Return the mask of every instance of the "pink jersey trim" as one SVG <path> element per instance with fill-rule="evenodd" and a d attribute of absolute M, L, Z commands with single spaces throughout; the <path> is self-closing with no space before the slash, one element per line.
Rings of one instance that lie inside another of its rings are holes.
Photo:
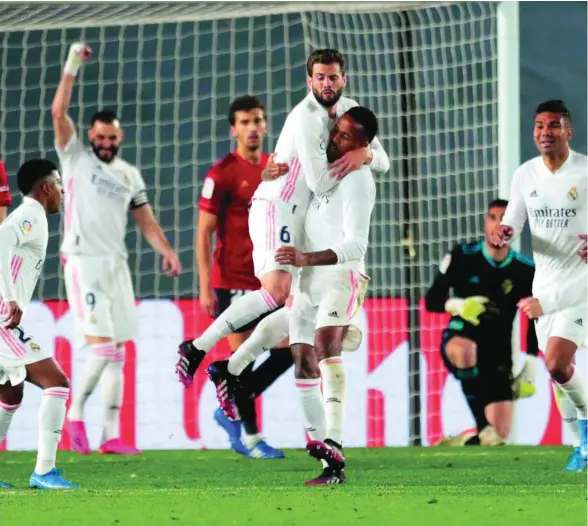
<path fill-rule="evenodd" d="M 286 179 L 286 182 L 280 194 L 280 199 L 287 203 L 291 200 L 296 188 L 296 184 L 300 174 L 301 166 L 299 159 L 296 157 L 292 159 L 290 170 Z"/>
<path fill-rule="evenodd" d="M 349 270 L 352 290 L 351 296 L 348 304 L 346 313 L 348 318 L 350 318 L 353 316 L 356 304 L 359 296 L 359 292 L 360 288 L 359 281 L 353 270 Z"/>

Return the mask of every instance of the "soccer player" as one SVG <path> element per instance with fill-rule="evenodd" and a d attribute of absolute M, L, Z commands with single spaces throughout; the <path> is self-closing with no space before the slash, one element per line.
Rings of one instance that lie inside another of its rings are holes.
<path fill-rule="evenodd" d="M 290 327 L 290 341 L 295 363 L 296 388 L 302 405 L 307 431 L 311 439 L 306 446 L 309 454 L 323 463 L 323 472 L 305 485 L 337 484 L 346 482 L 342 442 L 346 396 L 346 373 L 341 354 L 343 350 L 355 351 L 361 343 L 361 332 L 358 320 L 358 314 L 363 302 L 369 278 L 365 274 L 364 259 L 368 244 L 371 215 L 375 202 L 376 189 L 370 168 L 363 166 L 349 174 L 329 192 L 320 195 L 314 194 L 307 213 L 304 226 L 304 252 L 292 247 L 283 246 L 278 249 L 275 258 L 279 263 L 301 268 L 294 294 Z M 362 107 L 353 107 L 339 119 L 331 133 L 326 152 L 329 162 L 341 159 L 346 153 L 368 145 L 377 133 L 377 119 L 371 111 Z"/>
<path fill-rule="evenodd" d="M 55 467 L 56 454 L 66 413 L 66 402 L 69 396 L 69 380 L 48 351 L 42 348 L 20 323 L 23 311 L 29 303 L 41 272 L 46 255 L 48 240 L 47 214 L 59 213 L 63 192 L 57 167 L 50 161 L 43 159 L 35 159 L 24 162 L 17 174 L 17 185 L 24 197 L 22 203 L 0 226 L 0 442 L 4 439 L 16 410 L 20 407 L 23 397 L 25 379 L 43 390 L 43 397 L 39 414 L 39 435 L 37 461 L 29 482 L 30 487 L 42 489 L 68 489 L 78 487 L 65 479 Z"/>
<path fill-rule="evenodd" d="M 261 173 L 267 162 L 268 156 L 261 151 L 266 130 L 266 110 L 259 99 L 248 94 L 237 98 L 231 103 L 228 116 L 232 135 L 237 139 L 237 148 L 217 162 L 209 171 L 204 181 L 200 203 L 196 244 L 200 286 L 200 303 L 206 314 L 214 318 L 223 312 L 237 299 L 260 288 L 260 284 L 254 273 L 252 254 L 253 249 L 248 229 L 249 206 L 254 193 L 261 181 Z M 250 365 L 241 377 L 248 388 L 247 392 L 242 391 L 235 402 L 242 420 L 229 420 L 222 409 L 218 408 L 214 414 L 215 421 L 228 433 L 231 446 L 236 452 L 255 458 L 282 458 L 284 453 L 269 446 L 259 433 L 254 400 L 292 365 L 293 361 L 286 342 L 286 350 L 278 348 L 271 351 L 269 356 L 254 372 Z M 250 336 L 254 322 L 228 335 L 229 346 L 233 352 Z M 213 259 L 212 246 L 214 233 L 217 241 Z M 242 427 L 246 433 L 242 441 Z"/>
<path fill-rule="evenodd" d="M 206 353 L 223 337 L 232 332 L 232 328 L 242 326 L 285 303 L 290 294 L 293 268 L 275 261 L 276 249 L 281 246 L 295 246 L 303 223 L 311 193 L 322 194 L 333 188 L 341 177 L 365 165 L 376 171 L 386 172 L 389 168 L 389 158 L 376 138 L 369 144 L 348 152 L 331 169 L 327 168 L 325 152 L 329 132 L 337 118 L 358 103 L 341 95 L 347 82 L 344 57 L 335 49 L 321 49 L 312 53 L 307 60 L 307 82 L 311 91 L 287 117 L 276 147 L 276 163 L 268 163 L 267 171 L 272 170 L 273 174 L 262 175 L 263 181 L 254 194 L 249 219 L 249 231 L 254 246 L 253 257 L 256 276 L 260 279 L 262 288 L 241 298 L 216 319 L 199 338 L 181 343 L 179 351 L 180 359 L 176 368 L 180 380 L 187 387 L 192 384 L 195 371 Z M 288 169 L 288 176 L 273 178 L 275 174 L 280 176 Z"/>
<path fill-rule="evenodd" d="M 91 49 L 79 42 L 71 46 L 65 67 L 52 106 L 52 113 L 56 149 L 61 163 L 65 191 L 65 232 L 61 248 L 68 301 L 75 315 L 75 324 L 82 348 L 88 355 L 82 375 L 77 381 L 68 415 L 69 430 L 74 450 L 82 454 L 91 454 L 83 419 L 85 402 L 101 378 L 105 413 L 103 434 L 99 452 L 114 454 L 140 454 L 139 450 L 120 440 L 119 418 L 122 399 L 124 344 L 135 337 L 137 328 L 135 297 L 127 259 L 125 236 L 129 211 L 148 242 L 163 258 L 163 268 L 169 276 L 178 276 L 182 267 L 154 216 L 148 200 L 144 182 L 138 169 L 117 156 L 123 137 L 121 125 L 115 114 L 109 111 L 100 111 L 93 116 L 88 134 L 91 148 L 87 150 L 75 131 L 73 123 L 67 112 L 77 71 L 91 57 Z"/>
<path fill-rule="evenodd" d="M 7 208 L 12 204 L 12 200 L 10 190 L 8 183 L 8 179 L 7 174 L 4 163 L 0 159 L 0 224 L 6 218 L 7 212 Z"/>
<path fill-rule="evenodd" d="M 587 205 L 588 181 L 588 158 L 570 149 L 569 142 L 572 137 L 571 114 L 561 100 L 550 100 L 539 104 L 535 112 L 534 139 L 540 155 L 521 165 L 513 176 L 509 204 L 501 224 L 497 225 L 493 233 L 493 242 L 499 247 L 518 236 L 528 218 L 531 231 L 533 251 L 536 270 L 531 297 L 536 299 L 541 308 L 541 313 L 530 310 L 535 302 L 531 300 L 521 302 L 521 310 L 536 319 L 536 328 L 539 346 L 544 351 L 546 367 L 556 385 L 567 397 L 576 410 L 580 436 L 575 438 L 575 447 L 566 469 L 578 471 L 585 468 L 587 456 L 587 397 L 585 380 L 573 363 L 577 348 L 586 341 L 588 321 L 588 308 L 586 296 L 577 298 L 577 303 L 558 295 L 558 289 L 567 287 L 572 282 L 585 282 L 588 278 L 587 266 L 578 254 L 584 244 L 581 236 L 588 231 Z"/>
<path fill-rule="evenodd" d="M 433 312 L 449 312 L 452 317 L 442 336 L 440 351 L 446 367 L 459 382 L 476 424 L 478 433 L 471 437 L 459 437 L 463 440 L 455 445 L 499 445 L 505 443 L 511 431 L 513 412 L 514 388 L 523 398 L 535 393 L 534 381 L 538 348 L 534 325 L 529 323 L 527 334 L 527 355 L 523 369 L 514 382 L 512 375 L 512 331 L 519 301 L 531 293 L 534 270 L 533 262 L 506 246 L 498 248 L 491 243 L 493 229 L 500 224 L 508 202 L 499 198 L 490 203 L 484 223 L 485 239 L 478 242 L 458 244 L 443 259 L 433 283 L 425 297 L 427 311 Z M 454 295 L 449 299 L 450 288 Z"/>

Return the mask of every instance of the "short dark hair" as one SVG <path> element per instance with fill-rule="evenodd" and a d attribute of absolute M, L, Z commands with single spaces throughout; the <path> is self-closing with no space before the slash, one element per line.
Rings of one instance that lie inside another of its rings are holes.
<path fill-rule="evenodd" d="M 492 201 L 488 206 L 488 210 L 495 207 L 502 207 L 506 208 L 508 205 L 508 201 L 504 199 L 498 198 Z"/>
<path fill-rule="evenodd" d="M 362 126 L 366 137 L 367 141 L 371 142 L 378 132 L 378 123 L 375 114 L 367 108 L 359 106 L 357 106 L 350 109 L 345 113 L 351 117 L 353 121 Z"/>
<path fill-rule="evenodd" d="M 101 110 L 96 113 L 92 116 L 91 123 L 91 127 L 97 122 L 101 122 L 107 124 L 112 124 L 114 121 L 119 120 L 116 114 L 109 110 Z"/>
<path fill-rule="evenodd" d="M 247 112 L 256 109 L 261 109 L 264 114 L 265 119 L 266 112 L 265 108 L 262 102 L 257 97 L 250 95 L 244 95 L 238 97 L 232 101 L 229 107 L 228 118 L 230 125 L 234 126 L 236 121 L 235 116 L 236 112 L 241 111 L 245 111 Z"/>
<path fill-rule="evenodd" d="M 319 49 L 312 52 L 307 60 L 307 73 L 309 77 L 312 77 L 313 67 L 316 64 L 330 65 L 336 62 L 339 66 L 342 74 L 345 75 L 345 60 L 342 54 L 336 49 L 326 48 L 328 49 Z"/>
<path fill-rule="evenodd" d="M 57 171 L 57 166 L 50 160 L 38 158 L 26 161 L 19 169 L 17 175 L 17 184 L 18 188 L 23 195 L 29 195 L 38 182 L 50 175 L 53 171 Z"/>
<path fill-rule="evenodd" d="M 544 101 L 537 106 L 535 113 L 535 115 L 546 112 L 561 114 L 564 117 L 571 121 L 571 115 L 569 111 L 562 100 L 557 100 L 553 99 L 553 100 Z"/>

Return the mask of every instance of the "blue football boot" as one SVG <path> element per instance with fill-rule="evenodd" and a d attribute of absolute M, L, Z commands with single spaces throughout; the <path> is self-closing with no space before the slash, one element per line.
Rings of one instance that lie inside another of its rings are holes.
<path fill-rule="evenodd" d="M 55 468 L 43 475 L 40 475 L 34 472 L 31 476 L 29 482 L 29 487 L 39 489 L 58 490 L 62 490 L 79 488 L 80 486 L 72 483 L 63 478 L 60 471 Z"/>
<path fill-rule="evenodd" d="M 213 416 L 218 425 L 227 433 L 231 448 L 237 453 L 243 455 L 247 455 L 248 451 L 241 438 L 242 425 L 241 421 L 233 421 L 229 419 L 221 408 L 217 408 L 215 411 Z"/>

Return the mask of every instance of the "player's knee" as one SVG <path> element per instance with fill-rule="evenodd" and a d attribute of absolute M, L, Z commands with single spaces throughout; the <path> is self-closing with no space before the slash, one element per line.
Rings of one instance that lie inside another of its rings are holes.
<path fill-rule="evenodd" d="M 555 354 L 549 354 L 545 356 L 545 365 L 547 370 L 552 378 L 558 383 L 565 383 L 569 380 L 571 373 L 572 365 L 566 361 L 562 360 L 561 357 Z"/>
<path fill-rule="evenodd" d="M 295 378 L 300 379 L 313 379 L 320 378 L 320 369 L 318 365 L 318 361 L 315 356 L 312 356 L 310 352 L 295 352 L 293 354 L 295 373 Z"/>
<path fill-rule="evenodd" d="M 456 367 L 460 369 L 467 369 L 475 367 L 477 363 L 477 348 L 476 343 L 468 339 L 459 337 L 461 338 L 454 338 L 448 342 L 446 347 L 448 356 L 450 360 L 454 365 Z"/>
<path fill-rule="evenodd" d="M 285 304 L 290 295 L 291 281 L 291 274 L 284 272 L 273 272 L 271 278 L 266 278 L 262 277 L 261 282 L 263 287 L 272 297 L 276 304 L 281 305 Z"/>
<path fill-rule="evenodd" d="M 16 406 L 20 405 L 23 399 L 24 388 L 24 384 L 22 383 L 16 386 L 1 386 L 3 387 L 0 393 L 0 401 L 4 404 L 11 406 Z"/>

